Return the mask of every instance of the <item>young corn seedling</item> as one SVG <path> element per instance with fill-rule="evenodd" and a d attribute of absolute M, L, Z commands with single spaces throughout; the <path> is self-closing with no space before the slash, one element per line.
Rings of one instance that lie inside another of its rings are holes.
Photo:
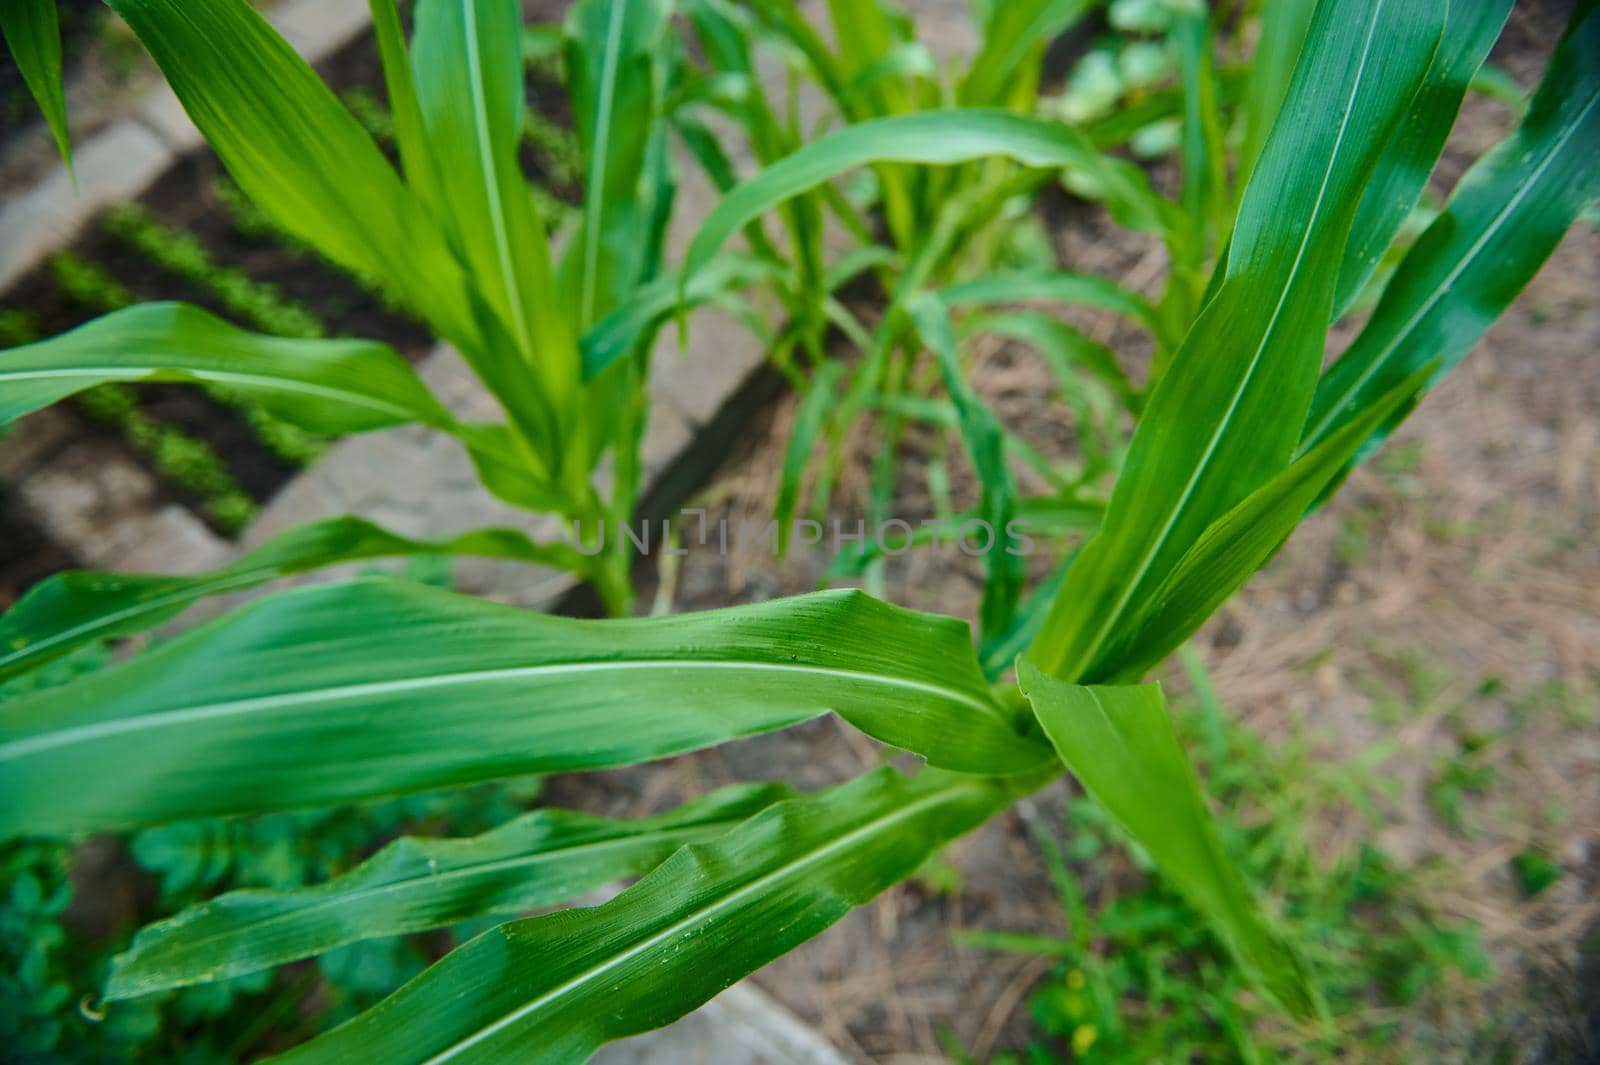
<path fill-rule="evenodd" d="M 7 353 L 1 383 L 7 420 L 105 381 L 178 380 L 227 387 L 301 430 L 336 435 L 416 422 L 453 436 L 471 457 L 487 490 L 509 503 L 591 529 L 627 521 L 638 493 L 652 322 L 631 321 L 608 334 L 619 355 L 600 368 L 584 361 L 584 340 L 596 324 L 643 289 L 660 270 L 662 242 L 675 188 L 663 117 L 680 64 L 664 3 L 584 0 L 569 9 L 561 45 L 587 191 L 575 224 L 558 252 L 518 162 L 525 109 L 520 10 L 512 0 L 417 3 L 408 42 L 394 0 L 372 0 L 371 9 L 399 159 L 398 172 L 330 89 L 244 0 L 188 4 L 170 0 L 118 0 L 110 5 L 133 28 L 234 180 L 274 225 L 331 261 L 386 288 L 460 353 L 506 413 L 502 423 L 465 424 L 448 411 L 396 354 L 379 343 L 268 338 L 243 332 L 193 307 L 154 303 L 107 315 L 65 335 Z M 52 2 L 27 0 L 0 11 L 8 44 L 52 123 L 61 131 L 60 62 Z M 499 532 L 495 552 L 574 571 L 593 583 L 612 612 L 624 612 L 630 602 L 629 561 L 623 549 L 585 552 Z"/>
<path fill-rule="evenodd" d="M 866 414 L 877 413 L 884 444 L 874 471 L 869 519 L 886 518 L 907 407 L 955 419 L 947 404 L 932 409 L 919 402 L 938 380 L 916 379 L 915 364 L 920 348 L 905 302 L 925 287 L 993 269 L 1032 198 L 1072 158 L 1071 174 L 1103 191 L 1122 221 L 1183 241 L 1182 218 L 1151 194 L 1139 171 L 1096 153 L 1126 137 L 1058 127 L 1047 165 L 1028 166 L 994 153 L 962 151 L 955 140 L 947 142 L 912 116 L 956 105 L 991 132 L 1037 110 L 1043 53 L 1049 40 L 1079 22 L 1092 5 L 1072 0 L 1028 0 L 975 7 L 975 54 L 943 76 L 910 17 L 882 0 L 826 4 L 832 45 L 791 0 L 765 0 L 739 7 L 719 0 L 696 0 L 685 5 L 704 63 L 697 76 L 686 80 L 686 106 L 674 113 L 673 126 L 712 179 L 734 199 L 735 167 L 700 115 L 711 113 L 738 126 L 756 163 L 768 166 L 787 156 L 830 168 L 870 167 L 865 196 L 822 180 L 774 204 L 787 241 L 786 251 L 752 218 L 741 227 L 749 251 L 712 257 L 690 272 L 682 294 L 692 302 L 722 294 L 727 285 L 756 282 L 777 293 L 787 321 L 773 338 L 773 353 L 804 397 L 781 476 L 776 508 L 780 551 L 803 500 L 802 473 L 819 438 L 828 442 L 814 481 L 815 506 L 825 507 L 844 462 L 846 434 Z M 891 298 L 880 324 L 870 331 L 838 294 L 840 287 L 868 273 Z M 787 101 L 770 100 L 758 76 L 762 55 L 780 56 L 792 69 Z M 823 332 L 831 326 L 859 350 L 860 361 L 848 367 L 828 358 Z M 822 115 L 808 115 L 795 74 L 822 96 Z M 1061 280 L 1030 274 L 1009 278 L 1008 290 L 1043 282 L 1058 294 Z M 1057 325 L 1060 340 L 1090 347 L 1088 339 Z M 836 255 L 830 227 L 851 242 Z M 848 128 L 818 141 L 816 134 L 839 122 Z M 868 212 L 875 209 L 883 224 L 879 233 Z M 909 164 L 956 163 L 939 169 Z"/>
<path fill-rule="evenodd" d="M 467 841 L 402 841 L 353 873 L 307 891 L 229 894 L 145 929 L 109 976 L 107 1002 L 257 971 L 354 941 L 570 900 L 597 883 L 654 868 L 608 903 L 508 921 L 463 945 L 372 1010 L 276 1059 L 288 1062 L 581 1062 L 602 1044 L 670 1022 L 917 870 L 936 849 L 1068 771 L 1210 921 L 1245 973 L 1288 1013 L 1310 1019 L 1320 1010 L 1311 972 L 1258 907 L 1224 852 L 1157 685 L 1139 681 L 1274 553 L 1303 517 L 1475 342 L 1600 189 L 1600 13 L 1582 3 L 1519 127 L 1465 175 L 1440 215 L 1405 254 L 1355 343 L 1324 372 L 1328 325 L 1393 235 L 1436 157 L 1467 80 L 1510 6 L 1418 0 L 1319 0 L 1284 80 L 1282 103 L 1240 190 L 1217 267 L 1152 384 L 1096 534 L 1066 567 L 1058 590 L 1036 595 L 1003 627 L 1013 575 L 991 576 L 987 658 L 1015 665 L 1015 680 L 991 683 L 963 622 L 891 607 L 859 591 L 828 592 L 673 618 L 588 621 L 543 616 L 382 577 L 273 593 L 112 669 L 12 699 L 0 719 L 0 837 L 68 835 L 336 802 L 530 773 L 573 772 L 636 764 L 799 723 L 827 712 L 928 764 L 913 776 L 888 767 L 814 794 L 760 788 L 716 795 L 649 823 L 552 818 Z M 857 165 L 976 162 L 997 154 L 1039 168 L 1080 168 L 1164 214 L 1126 167 L 1110 164 L 1069 125 L 955 108 L 857 124 L 803 148 L 731 191 L 688 252 L 685 285 L 729 237 L 767 210 Z M 5 668 L 18 672 L 85 639 L 144 630 L 197 598 L 316 563 L 336 540 L 340 557 L 404 549 L 368 526 L 346 521 L 276 543 L 226 570 L 193 578 L 58 577 L 0 619 Z M 962 381 L 949 287 L 923 287 L 899 297 L 903 313 L 933 353 L 996 516 L 1013 504 L 995 420 Z M 275 347 L 231 333 L 212 336 L 233 367 L 274 365 Z M 47 392 L 29 369 L 3 395 Z M 415 403 L 391 377 L 362 376 Z"/>

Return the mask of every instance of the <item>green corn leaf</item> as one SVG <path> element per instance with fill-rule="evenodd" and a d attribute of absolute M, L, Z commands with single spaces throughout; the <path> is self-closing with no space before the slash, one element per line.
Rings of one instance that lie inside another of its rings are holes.
<path fill-rule="evenodd" d="M 116 311 L 51 339 L 0 352 L 0 425 L 96 385 L 108 382 L 185 381 L 219 385 L 250 397 L 274 416 L 309 431 L 333 435 L 419 422 L 447 429 L 455 424 L 403 359 L 381 343 L 357 340 L 307 340 L 265 336 L 244 331 L 198 308 L 178 303 L 148 303 Z"/>
<path fill-rule="evenodd" d="M 1272 0 L 1263 4 L 1258 41 L 1250 65 L 1248 82 L 1241 96 L 1244 111 L 1245 131 L 1237 165 L 1236 182 L 1242 193 L 1280 112 L 1318 0 Z"/>
<path fill-rule="evenodd" d="M 762 170 L 729 192 L 696 233 L 686 253 L 683 274 L 686 279 L 703 266 L 731 236 L 749 222 L 794 197 L 855 168 L 876 163 L 958 164 L 994 156 L 1008 157 L 1036 168 L 1072 168 L 1093 181 L 1113 214 L 1130 227 L 1158 231 L 1166 227 L 1171 215 L 1138 168 L 1100 154 L 1081 131 L 1065 124 L 987 110 L 952 110 L 895 116 L 858 123 L 830 133 Z"/>
<path fill-rule="evenodd" d="M 831 409 L 837 402 L 837 386 L 846 368 L 844 361 L 832 360 L 821 365 L 806 384 L 786 445 L 773 516 L 777 523 L 777 551 L 780 556 L 786 554 L 800 495 L 802 481 L 810 455 Z"/>
<path fill-rule="evenodd" d="M 513 423 L 573 486 L 586 474 L 586 441 L 575 437 L 580 366 L 571 316 L 558 297 L 546 234 L 517 157 L 525 105 L 520 39 L 520 11 L 515 0 L 420 0 L 415 11 L 412 52 L 416 91 L 428 142 L 440 174 L 453 177 L 442 207 L 451 244 L 468 268 L 493 317 L 493 323 L 478 322 L 481 340 L 463 346 L 463 353 L 510 412 Z"/>
<path fill-rule="evenodd" d="M 1440 36 L 1444 13 L 1435 6 L 1331 0 L 1320 5 L 1284 107 L 1305 120 L 1278 125 L 1263 151 L 1237 217 L 1224 278 L 1151 394 L 1110 501 L 1102 533 L 1083 550 L 1031 652 L 1040 666 L 1068 680 L 1095 682 L 1122 672 L 1105 653 L 1207 527 L 1289 464 L 1316 382 L 1343 243 L 1369 173 L 1423 78 Z"/>
<path fill-rule="evenodd" d="M 1389 149 L 1381 156 L 1355 218 L 1339 274 L 1334 303 L 1334 318 L 1340 317 L 1350 309 L 1423 190 L 1453 126 L 1469 85 L 1484 61 L 1509 16 L 1513 0 L 1449 0 L 1447 30 L 1404 124 L 1399 128 Z"/>
<path fill-rule="evenodd" d="M 517 921 L 482 934 L 357 1019 L 273 1060 L 279 1065 L 367 1061 L 472 1065 L 522 1060 L 548 1065 L 580 1065 L 603 1043 L 659 1027 L 689 1012 L 747 974 L 812 937 L 914 870 L 941 846 L 976 826 L 1011 800 L 1006 788 L 991 780 L 925 772 L 910 780 L 888 767 L 827 791 L 774 805 L 714 842 L 689 845 L 608 904 Z"/>
<path fill-rule="evenodd" d="M 396 145 L 407 184 L 417 198 L 431 210 L 436 218 L 447 217 L 442 179 L 428 139 L 403 28 L 395 0 L 369 0 L 369 7 L 383 71 Z"/>
<path fill-rule="evenodd" d="M 926 346 L 936 356 L 945 388 L 955 406 L 961 438 L 980 483 L 979 517 L 989 530 L 988 548 L 984 553 L 985 579 L 980 610 L 980 633 L 987 637 L 1005 631 L 1012 621 L 1024 579 L 1025 557 L 1010 542 L 1017 490 L 1014 476 L 1005 458 L 1005 432 L 993 412 L 970 387 L 963 372 L 948 307 L 935 296 L 924 293 L 907 302 L 907 312 Z"/>
<path fill-rule="evenodd" d="M 1588 202 L 1600 194 L 1600 168 L 1595 165 L 1600 136 L 1600 14 L 1590 13 L 1558 46 L 1521 126 L 1463 176 L 1447 205 L 1403 259 L 1366 326 L 1320 381 L 1300 446 L 1302 452 L 1315 447 L 1418 368 L 1437 358 L 1439 375 L 1455 367 L 1544 262 Z M 1380 440 L 1406 412 L 1401 410 L 1378 431 Z"/>
<path fill-rule="evenodd" d="M 957 101 L 964 107 L 1002 106 L 1015 105 L 1020 111 L 1029 107 L 1036 92 L 1037 75 L 1045 45 L 1081 19 L 1093 5 L 1092 0 L 1013 0 L 993 5 L 984 28 L 980 48 L 957 89 Z"/>
<path fill-rule="evenodd" d="M 1061 758 L 1098 804 L 1147 852 L 1163 875 L 1204 915 L 1246 972 L 1292 1014 L 1303 1019 L 1315 1016 L 1321 1008 L 1308 971 L 1295 949 L 1270 927 L 1222 845 L 1189 760 L 1174 734 L 1160 686 L 1078 686 L 1050 677 L 1023 656 L 1017 666 L 1019 683 Z"/>
<path fill-rule="evenodd" d="M 1404 406 L 1413 402 L 1433 368 L 1424 367 L 1322 442 L 1246 498 L 1206 529 L 1152 596 L 1144 617 L 1107 653 L 1107 659 L 1119 663 L 1118 679 L 1135 679 L 1165 658 L 1195 631 L 1270 558 L 1339 475 L 1371 433 Z"/>
<path fill-rule="evenodd" d="M 28 89 L 44 116 L 63 160 L 70 170 L 72 161 L 63 78 L 62 49 L 55 0 L 5 0 L 0 6 L 0 31 Z"/>
<path fill-rule="evenodd" d="M 587 159 L 584 209 L 569 264 L 575 275 L 576 321 L 585 328 L 600 318 L 648 271 L 639 232 L 651 205 L 641 200 L 641 181 L 648 148 L 655 134 L 657 107 L 655 58 L 664 51 L 669 5 L 663 0 L 581 0 L 567 12 L 566 70 L 576 129 Z"/>
<path fill-rule="evenodd" d="M 1048 749 L 1015 733 L 983 683 L 964 623 L 892 608 L 858 592 L 827 593 L 695 615 L 599 622 L 545 616 L 403 582 L 371 579 L 287 591 L 261 599 L 129 662 L 64 686 L 17 697 L 0 717 L 0 837 L 84 831 L 328 803 L 532 773 L 572 771 L 632 764 L 795 724 L 832 708 L 873 736 L 949 768 L 980 772 L 1026 770 L 1050 758 Z"/>
<path fill-rule="evenodd" d="M 424 541 L 398 536 L 357 517 L 339 517 L 294 528 L 223 567 L 195 576 L 178 576 L 71 571 L 56 574 L 36 584 L 0 618 L 0 679 L 31 669 L 84 644 L 148 631 L 173 618 L 202 598 L 256 587 L 280 577 L 340 563 L 394 556 L 441 554 L 511 559 L 583 573 L 589 568 L 589 560 L 567 544 L 536 544 L 520 531 L 504 528 L 476 530 L 443 540 Z"/>
<path fill-rule="evenodd" d="M 658 817 L 616 821 L 570 810 L 540 809 L 469 840 L 401 837 L 352 870 L 325 883 L 301 889 L 233 891 L 140 930 L 128 950 L 114 959 L 104 998 L 113 1001 L 199 983 L 232 978 L 319 954 L 358 940 L 425 931 L 495 914 L 513 914 L 565 902 L 624 878 L 646 874 L 683 845 L 711 841 L 767 807 L 794 796 L 784 785 L 733 785 Z"/>
<path fill-rule="evenodd" d="M 580 341 L 585 379 L 592 380 L 616 361 L 631 352 L 672 314 L 679 304 L 678 281 L 674 275 L 664 275 L 634 289 L 609 313 L 584 334 Z M 727 252 L 714 258 L 692 278 L 683 294 L 685 308 L 693 308 L 759 282 L 776 280 L 781 274 L 780 268 L 767 260 Z"/>
<path fill-rule="evenodd" d="M 1062 302 L 1112 311 L 1147 330 L 1165 347 L 1176 343 L 1159 311 L 1148 299 L 1104 277 L 1061 271 L 1018 270 L 995 272 L 948 285 L 939 291 L 940 299 L 953 308 L 1034 301 Z"/>
<path fill-rule="evenodd" d="M 355 273 L 384 279 L 442 334 L 467 347 L 480 333 L 464 275 L 431 217 L 401 182 L 374 142 L 303 59 L 243 0 L 214 0 L 200 5 L 181 0 L 107 0 L 146 46 L 188 113 L 240 187 L 279 226 Z"/>

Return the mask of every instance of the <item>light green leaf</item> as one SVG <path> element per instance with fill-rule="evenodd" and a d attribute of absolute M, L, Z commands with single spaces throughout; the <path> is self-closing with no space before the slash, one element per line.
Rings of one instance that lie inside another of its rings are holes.
<path fill-rule="evenodd" d="M 1129 226 L 1158 231 L 1167 224 L 1168 214 L 1139 169 L 1099 153 L 1080 130 L 1062 123 L 985 110 L 950 110 L 895 116 L 858 123 L 833 132 L 802 147 L 734 188 L 704 222 L 688 247 L 683 268 L 685 279 L 704 266 L 723 244 L 745 224 L 799 194 L 863 165 L 878 163 L 956 164 L 1001 155 L 1037 168 L 1072 168 L 1093 179 L 1111 211 Z"/>
<path fill-rule="evenodd" d="M 212 0 L 201 5 L 183 0 L 106 0 L 139 36 L 201 132 L 244 192 L 281 227 L 356 273 L 384 279 L 440 332 L 465 347 L 473 347 L 480 334 L 465 277 L 430 215 L 403 185 L 374 142 L 303 59 L 243 0 Z"/>
<path fill-rule="evenodd" d="M 141 929 L 128 950 L 114 959 L 104 998 L 113 1001 L 199 983 L 228 979 L 322 953 L 362 939 L 420 932 L 494 914 L 513 914 L 565 902 L 619 880 L 647 873 L 683 845 L 711 841 L 773 803 L 794 797 L 788 786 L 733 785 L 659 816 L 628 821 L 614 820 L 568 810 L 540 809 L 469 840 L 401 837 L 355 868 L 323 884 L 292 890 L 232 891 Z"/>
<path fill-rule="evenodd" d="M 1020 270 L 995 272 L 947 285 L 939 291 L 940 298 L 953 308 L 1037 301 L 1061 302 L 1112 311 L 1145 328 L 1164 346 L 1176 343 L 1157 308 L 1146 298 L 1104 277 L 1061 271 Z"/>
<path fill-rule="evenodd" d="M 450 241 L 492 312 L 496 329 L 480 324 L 483 340 L 463 347 L 463 353 L 508 409 L 513 421 L 555 468 L 577 479 L 577 456 L 586 450 L 573 434 L 580 369 L 572 320 L 558 297 L 546 234 L 517 158 L 525 104 L 520 39 L 520 11 L 516 0 L 420 0 L 415 10 L 412 52 L 416 91 L 427 138 L 440 174 L 452 178 L 442 209 Z"/>
<path fill-rule="evenodd" d="M 66 833 L 328 803 L 524 774 L 583 770 L 636 763 L 791 725 L 832 709 L 869 734 L 949 768 L 978 772 L 1025 771 L 1050 758 L 1047 748 L 1014 732 L 984 684 L 965 623 L 892 608 L 858 592 L 835 592 L 671 618 L 589 621 L 545 616 L 398 581 L 370 579 L 289 591 L 266 597 L 118 667 L 10 701 L 0 719 L 0 836 Z"/>
<path fill-rule="evenodd" d="M 1320 1005 L 1307 968 L 1295 949 L 1270 927 L 1221 842 L 1192 768 L 1173 731 L 1160 686 L 1080 686 L 1046 675 L 1026 657 L 1018 660 L 1018 681 L 1061 758 L 1098 804 L 1148 853 L 1160 871 L 1209 921 L 1245 971 L 1297 1018 L 1306 1019 L 1318 1014 Z"/>
<path fill-rule="evenodd" d="M 383 71 L 396 145 L 407 184 L 421 202 L 431 210 L 436 218 L 446 217 L 443 181 L 430 146 L 413 75 L 412 67 L 396 0 L 369 0 L 369 7 Z"/>
<path fill-rule="evenodd" d="M 1442 29 L 1443 13 L 1434 6 L 1331 0 L 1320 5 L 1284 108 L 1306 120 L 1279 124 L 1265 147 L 1241 206 L 1221 287 L 1202 312 L 1149 398 L 1112 495 L 1101 533 L 1083 550 L 1030 654 L 1041 667 L 1066 679 L 1093 683 L 1122 672 L 1106 651 L 1150 602 L 1150 597 L 1208 526 L 1289 464 L 1316 381 L 1343 243 L 1371 168 L 1403 115 L 1430 62 Z"/>
<path fill-rule="evenodd" d="M 584 573 L 590 561 L 567 544 L 535 544 L 523 532 L 506 528 L 477 530 L 444 540 L 420 541 L 394 535 L 358 517 L 341 517 L 304 525 L 285 533 L 223 567 L 193 577 L 77 571 L 60 572 L 36 584 L 0 618 L 0 679 L 27 670 L 86 643 L 145 632 L 172 618 L 201 598 L 244 590 L 287 575 L 345 562 L 401 555 L 444 554 L 511 559 Z"/>
<path fill-rule="evenodd" d="M 1363 331 L 1320 381 L 1300 446 L 1301 453 L 1318 445 L 1400 381 L 1437 357 L 1439 375 L 1456 366 L 1549 256 L 1583 208 L 1600 193 L 1600 168 L 1594 164 L 1600 141 L 1600 39 L 1600 13 L 1592 13 L 1559 44 L 1521 126 L 1463 176 L 1448 204 L 1405 256 Z M 1378 431 L 1380 440 L 1406 412 L 1401 411 Z"/>
<path fill-rule="evenodd" d="M 113 312 L 54 338 L 0 352 L 0 425 L 98 384 L 137 381 L 187 381 L 219 385 L 248 396 L 274 416 L 313 432 L 332 434 L 357 432 L 416 422 L 449 429 L 455 423 L 405 362 L 384 344 L 359 340 L 308 340 L 265 336 L 244 331 L 198 308 L 179 303 L 148 303 Z"/>
<path fill-rule="evenodd" d="M 1339 274 L 1334 303 L 1334 318 L 1342 317 L 1354 303 L 1422 192 L 1442 150 L 1468 88 L 1508 18 L 1513 0 L 1449 0 L 1446 32 L 1418 94 L 1390 146 L 1380 159 L 1355 217 Z"/>
<path fill-rule="evenodd" d="M 936 849 L 980 823 L 1011 800 L 1005 786 L 989 780 L 926 771 L 910 781 L 886 767 L 837 788 L 774 805 L 715 842 L 687 846 L 610 903 L 509 923 L 477 937 L 359 1018 L 273 1060 L 280 1065 L 367 1061 L 472 1065 L 536 1059 L 541 1065 L 578 1065 L 606 1042 L 659 1027 L 691 1011 L 745 975 L 824 930 L 849 911 L 915 871 Z"/>
<path fill-rule="evenodd" d="M 1014 475 L 1006 461 L 1005 433 L 998 419 L 968 384 L 963 371 L 948 307 L 935 295 L 924 293 L 910 299 L 906 311 L 928 349 L 934 354 L 948 395 L 955 407 L 962 442 L 980 482 L 979 519 L 988 528 L 988 546 L 983 555 L 985 576 L 980 612 L 980 632 L 985 638 L 1006 630 L 1011 623 L 1022 588 L 1025 562 L 1021 549 L 1010 542 L 1017 490 Z"/>
<path fill-rule="evenodd" d="M 576 275 L 576 323 L 585 329 L 609 311 L 648 271 L 641 231 L 653 205 L 643 201 L 641 181 L 659 107 L 654 65 L 667 47 L 668 5 L 664 0 L 581 0 L 568 11 L 566 21 L 566 70 L 576 129 L 586 155 L 585 205 L 569 264 Z"/>
<path fill-rule="evenodd" d="M 609 313 L 584 334 L 580 341 L 585 379 L 592 380 L 618 359 L 631 352 L 678 307 L 678 280 L 675 275 L 665 275 L 634 289 Z M 779 274 L 779 268 L 766 260 L 727 252 L 716 257 L 691 278 L 682 298 L 686 308 L 693 308 L 758 282 L 774 280 Z"/>
<path fill-rule="evenodd" d="M 43 114 L 62 158 L 70 170 L 72 159 L 63 81 L 62 50 L 55 0 L 5 0 L 0 5 L 0 31 L 29 91 Z"/>

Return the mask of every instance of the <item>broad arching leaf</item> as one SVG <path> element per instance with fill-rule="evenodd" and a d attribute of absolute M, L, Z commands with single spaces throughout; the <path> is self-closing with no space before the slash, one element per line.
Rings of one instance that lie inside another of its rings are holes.
<path fill-rule="evenodd" d="M 1013 796 L 1001 782 L 927 771 L 910 780 L 886 767 L 828 791 L 776 804 L 714 842 L 687 846 L 610 903 L 510 923 L 477 937 L 358 1018 L 273 1060 L 280 1065 L 381 1061 L 389 1065 L 497 1065 L 512 1061 L 579 1065 L 604 1043 L 671 1023 L 739 979 L 815 935 L 915 870 L 933 852 L 1003 808 Z"/>
<path fill-rule="evenodd" d="M 1464 174 L 1445 209 L 1405 256 L 1363 331 L 1321 379 L 1300 445 L 1301 452 L 1317 446 L 1388 390 L 1436 358 L 1440 375 L 1455 367 L 1539 269 L 1586 205 L 1600 193 L 1600 68 L 1600 12 L 1592 12 L 1559 44 L 1520 128 Z M 1380 440 L 1407 411 L 1402 410 L 1378 431 Z"/>
<path fill-rule="evenodd" d="M 139 931 L 128 951 L 115 957 L 104 999 L 112 1001 L 198 983 L 227 979 L 325 952 L 360 939 L 420 932 L 494 914 L 514 914 L 565 902 L 619 880 L 648 872 L 681 846 L 715 839 L 771 804 L 794 796 L 785 785 L 733 785 L 657 817 L 618 821 L 568 810 L 540 809 L 476 837 L 460 839 L 404 837 L 389 844 L 358 867 L 323 884 L 292 890 L 242 889 L 196 905 Z"/>
<path fill-rule="evenodd" d="M 663 757 L 798 723 L 832 709 L 871 735 L 955 770 L 1004 773 L 1028 770 L 1051 760 L 1047 747 L 1017 734 L 982 679 L 964 622 L 896 609 L 855 591 L 830 592 L 679 617 L 593 621 L 547 616 L 394 580 L 368 579 L 283 592 L 261 599 L 123 665 L 9 702 L 0 718 L 0 838 L 96 830 L 329 803 L 518 775 L 613 767 Z"/>
<path fill-rule="evenodd" d="M 274 337 L 246 332 L 198 308 L 178 303 L 146 303 L 108 314 L 51 339 L 0 352 L 0 425 L 96 385 L 108 382 L 183 381 L 217 384 L 250 397 L 276 417 L 316 433 L 343 434 L 418 422 L 449 429 L 455 423 L 403 359 L 382 343 L 360 340 L 310 340 Z"/>
<path fill-rule="evenodd" d="M 704 266 L 723 244 L 746 224 L 793 197 L 860 166 L 879 163 L 957 164 L 999 155 L 1039 168 L 1073 168 L 1093 180 L 1112 213 L 1131 226 L 1160 231 L 1171 220 L 1163 201 L 1152 192 L 1143 174 L 1129 164 L 1100 154 L 1081 131 L 1066 124 L 990 110 L 953 110 L 902 115 L 866 121 L 830 133 L 775 163 L 733 189 L 704 222 L 688 247 L 682 272 L 685 279 Z"/>

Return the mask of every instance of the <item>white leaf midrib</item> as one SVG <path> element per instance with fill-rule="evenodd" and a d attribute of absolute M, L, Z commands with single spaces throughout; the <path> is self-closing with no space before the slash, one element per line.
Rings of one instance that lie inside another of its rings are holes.
<path fill-rule="evenodd" d="M 13 761 L 75 744 L 94 742 L 143 730 L 184 725 L 259 712 L 287 709 L 336 701 L 427 691 L 459 685 L 591 673 L 600 674 L 639 670 L 693 670 L 793 674 L 821 676 L 929 695 L 969 706 L 995 721 L 998 709 L 971 694 L 923 680 L 834 667 L 725 659 L 636 659 L 546 663 L 539 665 L 465 671 L 360 683 L 229 700 L 102 721 L 26 736 L 0 745 L 0 762 Z"/>

